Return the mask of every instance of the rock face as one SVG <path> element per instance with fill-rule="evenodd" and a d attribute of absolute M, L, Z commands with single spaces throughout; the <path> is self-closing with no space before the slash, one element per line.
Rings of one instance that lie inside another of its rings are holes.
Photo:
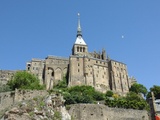
<path fill-rule="evenodd" d="M 53 95 L 49 95 L 44 98 L 45 97 L 36 97 L 31 100 L 24 101 L 19 103 L 13 107 L 8 111 L 6 112 L 1 120 L 71 120 L 71 116 L 69 114 L 66 110 L 64 104 L 64 100 L 62 96 L 57 94 L 51 94 Z"/>
<path fill-rule="evenodd" d="M 110 108 L 104 105 L 100 104 L 74 104 L 76 105 L 72 105 L 69 111 L 70 115 L 75 119 L 73 120 L 149 120 L 149 118 L 147 112 L 147 111 L 138 110 L 128 109 L 112 108 Z"/>
<path fill-rule="evenodd" d="M 147 111 L 136 110 L 130 109 L 110 108 L 104 105 L 100 104 L 78 104 L 70 105 L 65 108 L 64 104 L 65 100 L 62 98 L 64 97 L 59 94 L 52 94 L 44 97 L 40 96 L 38 97 L 34 97 L 30 100 L 26 99 L 25 100 L 14 103 L 11 108 L 7 111 L 5 113 L 1 119 L 2 120 L 71 120 L 71 116 L 72 116 L 72 120 L 149 120 L 148 116 Z"/>

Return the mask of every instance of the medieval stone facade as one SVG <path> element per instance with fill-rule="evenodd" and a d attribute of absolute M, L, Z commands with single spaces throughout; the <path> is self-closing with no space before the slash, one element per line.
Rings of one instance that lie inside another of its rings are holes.
<path fill-rule="evenodd" d="M 129 79 L 128 74 L 127 68 L 126 64 L 123 63 L 118 61 L 107 58 L 106 52 L 103 48 L 102 52 L 96 53 L 98 52 L 91 52 L 93 53 L 88 52 L 88 47 L 82 36 L 82 33 L 80 23 L 80 19 L 78 19 L 78 26 L 76 40 L 72 48 L 72 53 L 69 58 L 65 58 L 50 56 L 43 60 L 39 59 L 33 59 L 29 62 L 27 64 L 26 70 L 27 70 L 31 73 L 36 75 L 41 81 L 42 84 L 45 84 L 47 89 L 52 89 L 53 85 L 57 84 L 59 80 L 62 80 L 63 76 L 67 75 L 68 85 L 69 87 L 77 85 L 88 85 L 92 86 L 97 90 L 102 92 L 106 92 L 108 90 L 112 90 L 122 95 L 127 93 L 129 90 L 129 86 L 130 88 L 132 79 Z"/>
<path fill-rule="evenodd" d="M 53 88 L 53 85 L 57 84 L 59 80 L 62 80 L 64 76 L 66 76 L 68 69 L 69 60 L 66 58 L 52 56 L 48 56 L 47 58 L 43 60 L 41 59 L 33 59 L 29 62 L 27 62 L 26 70 L 31 73 L 35 75 L 40 79 L 40 83 L 46 85 L 46 89 L 50 89 Z"/>
<path fill-rule="evenodd" d="M 72 51 L 71 55 L 67 58 L 53 56 L 49 56 L 44 59 L 33 59 L 26 64 L 26 70 L 31 73 L 35 75 L 40 79 L 40 83 L 46 85 L 46 89 L 52 89 L 54 85 L 58 83 L 58 81 L 63 79 L 64 76 L 67 76 L 67 82 L 69 87 L 77 85 L 88 85 L 92 86 L 97 90 L 104 93 L 108 90 L 112 90 L 122 95 L 127 93 L 128 92 L 131 85 L 131 84 L 135 82 L 135 79 L 131 78 L 128 77 L 128 73 L 126 64 L 123 63 L 116 60 L 110 59 L 106 54 L 106 52 L 103 48 L 102 52 L 88 52 L 88 47 L 82 36 L 82 33 L 80 23 L 80 19 L 78 19 L 78 26 L 76 39 L 74 45 L 73 43 Z M 8 77 L 9 75 L 10 77 L 10 72 L 6 73 Z M 7 76 L 2 74 L 1 77 Z M 11 72 L 11 75 L 13 75 L 14 72 Z M 10 78 L 9 76 L 8 79 Z"/>

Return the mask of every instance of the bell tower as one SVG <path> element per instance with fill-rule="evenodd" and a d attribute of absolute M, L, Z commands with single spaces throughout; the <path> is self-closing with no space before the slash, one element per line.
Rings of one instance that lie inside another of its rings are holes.
<path fill-rule="evenodd" d="M 88 53 L 88 49 L 87 45 L 82 37 L 82 32 L 80 24 L 80 15 L 78 12 L 78 24 L 77 31 L 76 40 L 73 46 L 72 51 L 72 55 L 84 56 L 85 55 Z"/>

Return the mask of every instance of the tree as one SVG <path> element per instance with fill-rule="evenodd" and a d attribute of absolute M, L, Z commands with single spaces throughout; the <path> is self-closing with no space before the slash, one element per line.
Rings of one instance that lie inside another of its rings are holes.
<path fill-rule="evenodd" d="M 140 94 L 140 93 L 144 95 L 145 97 L 147 95 L 147 91 L 146 87 L 141 84 L 135 83 L 131 86 L 131 87 L 129 91 L 135 92 L 136 94 Z"/>
<path fill-rule="evenodd" d="M 40 85 L 39 80 L 37 77 L 25 71 L 18 71 L 20 72 L 16 72 L 12 79 L 6 84 L 13 90 L 17 89 L 15 88 L 20 89 L 31 89 L 31 90 L 35 89 L 40 90 L 40 89 L 44 89 L 44 86 Z"/>
<path fill-rule="evenodd" d="M 154 86 L 150 88 L 150 90 L 147 95 L 147 98 L 150 98 L 151 96 L 151 92 L 153 92 L 156 99 L 160 99 L 160 86 L 156 85 L 154 85 Z"/>

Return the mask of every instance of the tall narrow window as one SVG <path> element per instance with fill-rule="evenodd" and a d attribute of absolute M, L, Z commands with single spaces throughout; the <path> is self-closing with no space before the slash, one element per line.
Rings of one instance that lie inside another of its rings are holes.
<path fill-rule="evenodd" d="M 77 52 L 79 52 L 79 47 L 77 47 Z"/>
<path fill-rule="evenodd" d="M 85 52 L 85 48 L 83 46 L 83 52 Z"/>
<path fill-rule="evenodd" d="M 54 74 L 54 70 L 51 75 L 53 78 Z"/>
<path fill-rule="evenodd" d="M 82 52 L 82 47 L 80 47 L 80 52 Z"/>

